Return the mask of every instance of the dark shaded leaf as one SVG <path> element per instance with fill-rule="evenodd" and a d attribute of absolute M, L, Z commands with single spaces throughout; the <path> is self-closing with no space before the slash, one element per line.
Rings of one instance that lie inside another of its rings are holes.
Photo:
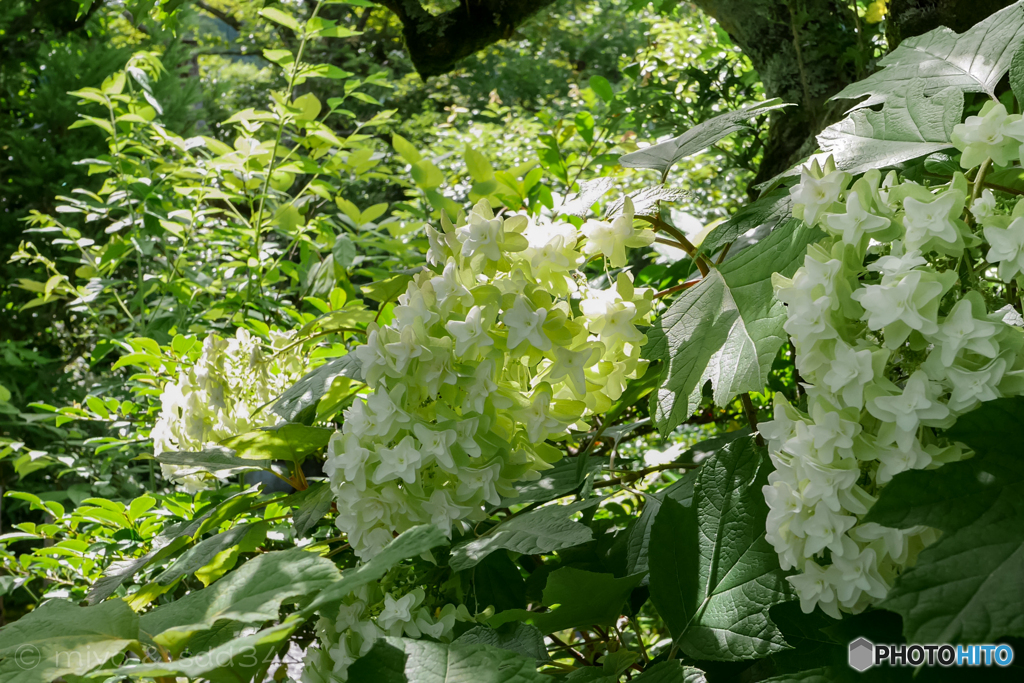
<path fill-rule="evenodd" d="M 541 632 L 546 634 L 574 627 L 611 624 L 621 615 L 623 607 L 632 590 L 639 585 L 643 575 L 638 574 L 618 579 L 611 574 L 589 572 L 572 567 L 563 567 L 550 574 L 543 592 L 543 604 L 550 607 L 558 606 L 547 612 L 531 612 L 523 610 L 509 610 L 493 616 L 488 623 L 494 627 L 514 621 L 524 621 L 537 627 Z"/>
<path fill-rule="evenodd" d="M 770 465 L 763 448 L 756 447 L 752 436 L 732 442 L 702 465 L 694 489 L 693 504 L 687 508 L 670 499 L 664 500 L 652 529 L 650 551 L 650 584 L 652 600 L 682 650 L 695 659 L 734 660 L 761 657 L 788 647 L 768 613 L 771 606 L 792 598 L 774 550 L 765 538 L 766 505 L 761 489 L 766 483 Z"/>
<path fill-rule="evenodd" d="M 270 410 L 289 421 L 295 420 L 303 411 L 317 403 L 326 394 L 335 378 L 342 376 L 362 382 L 361 365 L 355 355 L 350 354 L 331 360 L 304 376 L 278 398 Z"/>
<path fill-rule="evenodd" d="M 483 626 L 474 627 L 457 638 L 453 644 L 469 645 L 476 644 L 482 644 L 511 651 L 540 662 L 549 660 L 543 634 L 535 627 L 521 623 L 509 623 L 498 629 L 493 629 Z"/>
<path fill-rule="evenodd" d="M 820 237 L 820 231 L 807 228 L 801 221 L 791 219 L 775 230 L 765 239 L 714 269 L 695 286 L 686 290 L 647 332 L 649 340 L 643 351 L 644 357 L 665 362 L 663 381 L 653 402 L 656 427 L 665 434 L 687 419 L 699 401 L 704 383 L 711 381 L 715 403 L 722 407 L 740 392 L 762 389 L 766 384 L 773 361 L 786 336 L 782 328 L 786 318 L 785 306 L 775 299 L 771 280 L 773 273 L 791 274 L 802 263 L 807 245 Z"/>
<path fill-rule="evenodd" d="M 465 541 L 453 547 L 449 564 L 453 570 L 460 571 L 473 567 L 491 553 L 499 549 L 505 549 L 524 554 L 542 554 L 586 543 L 594 537 L 590 528 L 571 519 L 572 515 L 599 503 L 601 499 L 595 498 L 566 505 L 551 505 L 518 515 L 493 527 L 482 536 Z"/>
<path fill-rule="evenodd" d="M 319 522 L 330 510 L 334 500 L 333 493 L 328 482 L 311 482 L 305 490 L 299 492 L 290 502 L 298 504 L 298 508 L 293 514 L 293 524 L 297 536 L 303 536 Z"/>

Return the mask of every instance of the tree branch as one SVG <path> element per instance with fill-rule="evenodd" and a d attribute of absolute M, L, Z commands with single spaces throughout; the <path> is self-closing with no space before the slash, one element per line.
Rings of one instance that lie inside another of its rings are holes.
<path fill-rule="evenodd" d="M 556 0 L 464 0 L 455 8 L 437 15 L 431 14 L 416 0 L 374 0 L 379 4 L 389 9 L 401 20 L 407 51 L 418 73 L 424 78 L 443 74 L 453 70 L 459 61 L 493 43 L 510 38 L 517 27 L 538 11 L 553 4 Z"/>
<path fill-rule="evenodd" d="M 233 16 L 214 7 L 201 0 L 195 0 L 194 4 L 198 8 L 223 22 L 235 30 L 241 31 L 241 24 Z"/>

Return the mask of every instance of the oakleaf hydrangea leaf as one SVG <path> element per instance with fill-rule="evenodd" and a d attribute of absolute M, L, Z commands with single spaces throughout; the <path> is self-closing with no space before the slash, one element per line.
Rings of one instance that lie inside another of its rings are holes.
<path fill-rule="evenodd" d="M 273 659 L 274 653 L 281 648 L 283 643 L 302 623 L 302 619 L 292 617 L 279 624 L 265 628 L 255 633 L 230 640 L 207 651 L 165 662 L 161 661 L 148 662 L 123 666 L 113 671 L 104 671 L 103 674 L 131 680 L 184 677 L 191 680 L 201 679 L 217 683 L 249 683 L 257 671 Z"/>
<path fill-rule="evenodd" d="M 115 600 L 88 607 L 81 607 L 65 601 L 54 600 L 44 604 L 20 619 L 0 629 L 0 679 L 8 683 L 48 683 L 58 678 L 71 675 L 80 676 L 98 667 L 133 643 L 139 637 L 139 618 L 123 600 Z"/>
<path fill-rule="evenodd" d="M 976 456 L 935 469 L 900 473 L 886 486 L 864 520 L 889 527 L 906 528 L 922 525 L 953 531 L 972 524 L 1003 501 L 1013 501 L 1024 484 L 1024 463 L 1014 449 L 1024 441 L 1024 397 L 1013 397 L 989 402 L 959 418 L 954 426 L 946 432 L 947 438 L 964 443 L 975 450 Z"/>
<path fill-rule="evenodd" d="M 1019 578 L 1024 574 L 1024 520 L 1019 491 L 1024 482 L 1024 464 L 1019 456 L 1019 445 L 1024 439 L 1024 397 L 1012 397 L 988 402 L 961 417 L 946 433 L 947 438 L 964 443 L 976 452 L 974 457 L 933 470 L 910 471 L 897 475 L 884 489 L 865 520 L 901 529 L 921 525 L 938 527 L 945 533 L 937 542 L 922 551 L 915 565 L 902 574 L 882 606 L 903 615 L 905 636 L 913 642 L 989 642 L 1006 635 L 1024 635 L 1024 585 Z"/>
<path fill-rule="evenodd" d="M 619 160 L 621 165 L 632 168 L 647 168 L 656 170 L 664 174 L 676 163 L 686 157 L 702 151 L 728 135 L 744 128 L 747 120 L 781 107 L 791 106 L 776 98 L 768 101 L 758 103 L 711 118 L 695 126 L 680 136 L 622 156 Z"/>
<path fill-rule="evenodd" d="M 525 554 L 542 554 L 586 543 L 594 537 L 591 528 L 570 519 L 573 514 L 597 504 L 601 500 L 596 498 L 564 506 L 552 505 L 520 515 L 501 523 L 481 536 L 459 544 L 453 547 L 449 564 L 455 572 L 473 567 L 491 553 L 502 548 Z"/>
<path fill-rule="evenodd" d="M 351 665 L 348 672 L 348 683 L 544 683 L 552 679 L 538 672 L 535 661 L 511 651 L 482 644 L 441 643 L 397 638 L 387 638 L 376 643 L 367 654 Z"/>
<path fill-rule="evenodd" d="M 791 599 L 791 593 L 773 549 L 765 538 L 765 520 L 768 509 L 760 488 L 766 483 L 770 464 L 763 448 L 756 446 L 752 436 L 731 443 L 703 464 L 694 488 L 694 503 L 686 508 L 671 499 L 664 500 L 653 527 L 650 551 L 650 584 L 652 600 L 682 650 L 695 659 L 736 660 L 760 657 L 788 648 L 783 636 L 767 612 L 771 606 Z"/>
<path fill-rule="evenodd" d="M 1024 636 L 1024 526 L 1024 517 L 1005 502 L 973 524 L 943 536 L 936 543 L 922 551 L 915 565 L 904 572 L 881 606 L 904 617 L 904 634 L 909 642 L 992 642 L 1004 636 Z"/>
<path fill-rule="evenodd" d="M 924 156 L 952 146 L 951 139 L 953 127 L 961 121 L 963 109 L 963 92 L 956 88 L 947 88 L 929 97 L 925 97 L 925 81 L 915 79 L 903 92 L 890 95 L 881 111 L 862 109 L 853 112 L 845 119 L 825 129 L 817 138 L 823 156 L 832 155 L 837 169 L 857 174 L 872 168 L 881 168 Z"/>
<path fill-rule="evenodd" d="M 497 630 L 481 626 L 477 626 L 467 631 L 457 638 L 453 643 L 464 645 L 483 644 L 511 651 L 539 661 L 547 661 L 549 657 L 546 648 L 543 635 L 536 627 L 521 623 L 510 623 Z"/>
<path fill-rule="evenodd" d="M 699 403 L 701 391 L 706 381 L 711 381 L 715 403 L 724 406 L 738 393 L 764 388 L 773 361 L 786 336 L 782 328 L 786 315 L 785 306 L 774 298 L 771 279 L 773 272 L 791 274 L 802 259 L 806 246 L 820 236 L 820 231 L 808 228 L 799 221 L 790 220 L 772 232 L 768 237 L 711 271 L 700 283 L 684 292 L 648 332 L 649 343 L 644 349 L 644 356 L 652 360 L 664 360 L 666 367 L 663 382 L 654 397 L 654 419 L 660 431 L 666 433 L 685 420 Z"/>
<path fill-rule="evenodd" d="M 241 567 L 205 589 L 193 592 L 176 601 L 160 606 L 142 617 L 140 627 L 158 642 L 169 648 L 181 648 L 193 633 L 211 628 L 218 621 L 261 622 L 276 618 L 281 604 L 319 591 L 337 582 L 340 576 L 334 563 L 314 553 L 297 549 L 264 553 L 252 559 Z"/>
<path fill-rule="evenodd" d="M 784 224 L 792 217 L 792 198 L 787 190 L 776 190 L 760 197 L 753 202 L 740 208 L 734 215 L 711 230 L 697 248 L 701 254 L 713 254 L 724 245 L 761 226 L 767 226 L 770 231 Z"/>
<path fill-rule="evenodd" d="M 574 627 L 612 624 L 621 615 L 624 603 L 643 578 L 642 573 L 616 579 L 612 574 L 591 572 L 572 567 L 562 567 L 549 574 L 543 593 L 543 604 L 554 609 L 547 612 L 533 612 L 519 609 L 502 612 L 489 619 L 489 625 L 496 628 L 513 621 L 524 621 L 535 626 L 543 633 L 547 634 Z"/>
<path fill-rule="evenodd" d="M 936 93 L 949 87 L 954 87 L 964 92 L 985 92 L 994 98 L 996 85 L 1008 69 L 1024 28 L 1024 15 L 1022 3 L 1018 2 L 993 14 L 960 35 L 947 28 L 941 27 L 919 36 L 908 38 L 879 62 L 880 69 L 866 78 L 844 88 L 832 99 L 856 99 L 869 96 L 857 104 L 857 109 L 883 102 L 895 95 L 905 93 L 913 81 L 921 79 L 926 94 Z"/>
<path fill-rule="evenodd" d="M 306 409 L 315 404 L 326 394 L 335 378 L 341 376 L 347 377 L 361 381 L 362 368 L 355 355 L 346 355 L 329 361 L 304 376 L 278 398 L 271 409 L 286 420 L 291 421 Z"/>
<path fill-rule="evenodd" d="M 645 670 L 640 676 L 633 679 L 637 683 L 707 683 L 704 672 L 694 667 L 685 666 L 678 660 L 671 660 L 658 663 Z"/>

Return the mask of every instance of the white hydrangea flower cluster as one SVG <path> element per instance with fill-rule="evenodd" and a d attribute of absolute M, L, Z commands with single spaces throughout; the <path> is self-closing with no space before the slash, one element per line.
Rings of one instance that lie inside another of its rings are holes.
<path fill-rule="evenodd" d="M 899 572 L 914 561 L 919 550 L 936 538 L 937 531 L 922 527 L 898 531 L 862 521 L 883 486 L 901 471 L 938 467 L 969 455 L 959 444 L 944 444 L 933 430 L 951 426 L 958 416 L 993 398 L 1024 394 L 1024 331 L 1004 322 L 1002 314 L 990 312 L 980 291 L 961 291 L 956 270 L 967 246 L 980 242 L 962 218 L 968 193 L 967 179 L 958 174 L 950 184 L 933 189 L 872 170 L 850 186 L 850 175 L 836 170 L 830 162 L 803 169 L 800 183 L 791 189 L 795 216 L 823 229 L 830 237 L 809 247 L 803 264 L 790 279 L 775 275 L 776 294 L 787 306 L 785 329 L 797 347 L 796 365 L 806 388 L 807 412 L 801 411 L 776 394 L 774 419 L 761 425 L 775 469 L 763 491 L 768 504 L 767 537 L 779 555 L 781 567 L 801 572 L 789 578 L 806 613 L 818 606 L 837 619 L 842 611 L 856 613 L 885 597 Z M 1008 278 L 1021 273 L 1019 261 L 1024 227 L 1024 202 L 1009 216 L 998 216 L 990 193 L 973 205 L 991 247 L 987 256 Z"/>
<path fill-rule="evenodd" d="M 204 340 L 201 353 L 193 365 L 182 364 L 176 383 L 167 383 L 161 395 L 162 411 L 151 433 L 156 457 L 165 452 L 202 450 L 235 435 L 278 424 L 281 419 L 270 410 L 255 411 L 279 395 L 307 371 L 300 346 L 285 350 L 295 337 L 294 332 L 270 331 L 270 349 L 265 351 L 263 339 L 240 327 L 233 338 L 226 339 L 213 333 Z M 175 475 L 182 469 L 177 465 L 162 464 L 164 476 L 174 479 L 188 491 L 193 492 L 211 485 L 213 479 L 200 474 Z"/>
<path fill-rule="evenodd" d="M 447 604 L 432 612 L 423 604 L 426 596 L 423 588 L 417 588 L 398 598 L 387 592 L 382 600 L 372 601 L 370 586 L 364 586 L 340 607 L 336 619 L 321 617 L 316 626 L 319 645 L 307 649 L 303 664 L 302 683 L 328 683 L 348 680 L 348 669 L 355 660 L 366 655 L 377 641 L 387 636 L 418 638 L 425 636 L 444 642 L 451 642 L 456 621 L 473 623 L 474 619 L 465 605 Z"/>
<path fill-rule="evenodd" d="M 639 353 L 646 338 L 636 326 L 649 323 L 653 305 L 653 290 L 634 288 L 629 272 L 619 272 L 612 288 L 592 289 L 579 271 L 587 254 L 606 257 L 614 267 L 625 265 L 625 248 L 653 243 L 652 231 L 633 228 L 633 209 L 627 198 L 624 214 L 610 222 L 589 220 L 579 231 L 572 224 L 535 221 L 523 215 L 497 218 L 484 200 L 456 225 L 443 218 L 441 232 L 428 227 L 430 266 L 412 278 L 386 326 L 370 325 L 366 343 L 355 349 L 368 390 L 345 411 L 343 428 L 331 439 L 325 468 L 338 502 L 337 525 L 363 560 L 375 555 L 398 533 L 421 523 L 432 523 L 451 533 L 452 525 L 485 518 L 484 507 L 516 493 L 513 482 L 532 479 L 563 455 L 549 440 L 564 438 L 571 429 L 586 430 L 588 416 L 607 410 L 622 393 L 628 380 L 642 374 L 646 366 Z"/>
<path fill-rule="evenodd" d="M 990 157 L 997 166 L 1005 166 L 1012 162 L 1024 157 L 1024 120 L 1019 114 L 1009 114 L 1003 104 L 989 100 L 982 108 L 978 116 L 968 116 L 964 123 L 954 126 L 951 140 L 962 153 L 961 166 L 966 169 L 974 168 Z"/>

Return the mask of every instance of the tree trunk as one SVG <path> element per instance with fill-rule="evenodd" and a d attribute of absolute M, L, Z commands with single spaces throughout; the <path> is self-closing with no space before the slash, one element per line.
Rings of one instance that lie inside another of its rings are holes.
<path fill-rule="evenodd" d="M 799 105 L 774 112 L 761 165 L 752 185 L 757 185 L 786 170 L 801 158 L 810 154 L 816 146 L 814 135 L 841 117 L 845 109 L 842 103 L 830 102 L 828 98 L 857 78 L 856 62 L 850 58 L 858 52 L 858 23 L 851 8 L 842 2 L 834 0 L 696 0 L 697 6 L 715 19 L 749 58 L 762 80 L 766 94 Z"/>
<path fill-rule="evenodd" d="M 749 58 L 762 79 L 766 94 L 800 105 L 774 112 L 761 165 L 752 185 L 756 185 L 791 167 L 816 149 L 815 136 L 827 126 L 841 119 L 849 103 L 828 100 L 836 93 L 865 74 L 858 74 L 852 54 L 870 49 L 858 36 L 861 22 L 853 13 L 852 3 L 839 0 L 695 0 L 695 4 L 717 21 Z M 890 50 L 906 37 L 922 34 L 944 24 L 961 33 L 989 15 L 1010 4 L 1014 0 L 890 0 L 887 33 Z M 752 186 L 750 195 L 757 196 Z"/>

